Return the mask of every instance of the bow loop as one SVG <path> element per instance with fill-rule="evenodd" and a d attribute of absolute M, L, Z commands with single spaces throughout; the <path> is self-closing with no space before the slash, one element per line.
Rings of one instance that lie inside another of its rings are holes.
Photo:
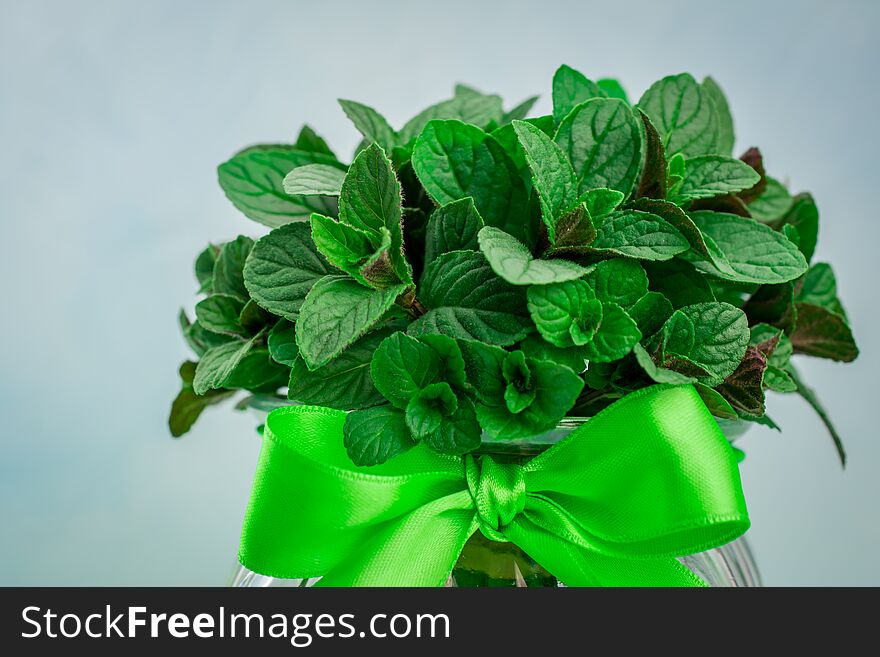
<path fill-rule="evenodd" d="M 526 493 L 523 467 L 517 464 L 496 462 L 487 454 L 478 459 L 468 454 L 465 465 L 467 486 L 475 506 L 480 530 L 488 539 L 501 542 L 509 541 L 502 532 L 525 507 Z"/>

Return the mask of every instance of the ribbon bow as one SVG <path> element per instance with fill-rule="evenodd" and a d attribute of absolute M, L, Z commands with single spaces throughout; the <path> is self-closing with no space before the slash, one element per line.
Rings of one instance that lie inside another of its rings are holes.
<path fill-rule="evenodd" d="M 674 558 L 727 543 L 748 530 L 749 522 L 735 457 L 729 444 L 693 387 L 658 385 L 632 393 L 608 407 L 557 444 L 524 465 L 499 463 L 488 457 L 439 455 L 421 444 L 386 463 L 368 468 L 354 466 L 344 452 L 342 434 L 345 412 L 306 406 L 280 408 L 268 415 L 258 467 L 244 524 L 239 556 L 241 564 L 255 572 L 281 578 L 321 577 L 321 586 L 438 586 L 446 581 L 466 541 L 478 528 L 489 540 L 512 541 L 556 577 L 570 586 L 699 586 L 705 583 Z"/>

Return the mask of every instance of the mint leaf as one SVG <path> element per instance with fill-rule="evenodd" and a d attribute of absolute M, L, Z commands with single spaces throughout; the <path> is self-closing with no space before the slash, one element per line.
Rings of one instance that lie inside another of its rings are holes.
<path fill-rule="evenodd" d="M 244 268 L 244 283 L 250 296 L 262 307 L 269 311 L 292 321 L 296 319 L 307 293 L 318 280 L 334 271 L 318 252 L 311 238 L 308 224 L 298 223 L 283 226 L 272 231 L 257 242 Z"/>
<path fill-rule="evenodd" d="M 552 429 L 571 408 L 584 385 L 580 377 L 567 367 L 546 361 L 525 359 L 529 372 L 528 390 L 534 393 L 532 400 L 524 409 L 516 413 L 510 411 L 504 396 L 509 384 L 505 380 L 503 371 L 505 359 L 514 358 L 513 354 L 502 352 L 494 357 L 484 359 L 483 363 L 491 363 L 495 366 L 483 372 L 483 376 L 493 378 L 496 382 L 494 394 L 484 395 L 477 407 L 477 416 L 482 427 L 493 438 L 511 440 L 533 436 Z M 482 392 L 490 390 L 489 386 L 477 388 Z M 481 349 L 493 349 L 484 344 Z"/>
<path fill-rule="evenodd" d="M 667 164 L 663 139 L 658 132 L 647 115 L 637 107 L 634 111 L 642 125 L 644 145 L 644 164 L 638 186 L 635 194 L 636 198 L 666 199 L 667 195 Z"/>
<path fill-rule="evenodd" d="M 389 232 L 369 233 L 323 215 L 313 214 L 310 220 L 311 234 L 312 240 L 320 253 L 334 266 L 348 273 L 366 286 L 371 286 L 364 276 L 363 268 L 386 254 L 391 245 L 391 237 Z"/>
<path fill-rule="evenodd" d="M 349 457 L 355 465 L 362 466 L 376 465 L 408 450 L 416 444 L 407 427 L 403 411 L 390 406 L 379 406 L 367 409 L 355 411 L 347 415 L 343 426 L 344 444 Z"/>
<path fill-rule="evenodd" d="M 335 199 L 322 196 L 290 196 L 283 190 L 283 179 L 292 169 L 308 164 L 322 164 L 343 168 L 333 157 L 320 153 L 299 150 L 291 146 L 279 145 L 253 146 L 240 152 L 218 167 L 219 184 L 234 206 L 249 218 L 273 228 L 307 217 L 312 212 L 335 215 L 336 211 Z"/>
<path fill-rule="evenodd" d="M 678 205 L 670 202 L 645 198 L 639 198 L 626 205 L 627 209 L 637 210 L 650 213 L 660 217 L 680 232 L 695 252 L 712 261 L 715 256 L 714 250 L 710 250 L 702 234 L 693 221 Z"/>
<path fill-rule="evenodd" d="M 655 334 L 671 316 L 674 311 L 672 304 L 663 294 L 657 292 L 649 291 L 634 304 L 626 309 L 631 318 L 635 321 L 643 337 L 649 337 Z"/>
<path fill-rule="evenodd" d="M 568 157 L 578 178 L 579 188 L 581 194 L 593 188 L 614 188 L 629 197 L 637 178 L 641 163 L 641 148 L 640 125 L 629 106 L 621 100 L 600 98 L 583 103 L 574 108 L 559 125 L 554 139 Z"/>
<path fill-rule="evenodd" d="M 458 409 L 458 399 L 450 386 L 444 382 L 428 384 L 423 388 L 415 390 L 405 408 L 405 419 L 408 427 L 416 439 L 422 439 L 433 432 L 439 429 L 444 419 L 454 414 Z"/>
<path fill-rule="evenodd" d="M 609 214 L 617 208 L 623 201 L 625 197 L 623 193 L 616 190 L 605 188 L 598 188 L 587 191 L 582 197 L 583 202 L 590 215 L 594 220 L 599 221 L 605 216 Z"/>
<path fill-rule="evenodd" d="M 620 359 L 627 355 L 641 339 L 642 335 L 635 321 L 618 304 L 602 302 L 602 318 L 597 330 L 591 341 L 584 346 L 584 355 L 589 361 L 608 362 Z"/>
<path fill-rule="evenodd" d="M 637 261 L 622 259 L 612 259 L 597 263 L 592 271 L 585 278 L 595 293 L 595 297 L 604 303 L 613 303 L 627 309 L 648 293 L 648 278 L 642 266 Z"/>
<path fill-rule="evenodd" d="M 210 348 L 228 342 L 234 338 L 227 335 L 218 334 L 207 330 L 197 321 L 191 323 L 184 310 L 181 309 L 178 316 L 178 321 L 180 329 L 188 345 L 196 354 L 200 356 Z"/>
<path fill-rule="evenodd" d="M 791 282 L 781 284 L 760 286 L 742 305 L 742 309 L 748 317 L 750 324 L 765 323 L 789 332 L 793 329 L 796 319 L 796 314 L 794 302 L 794 286 Z"/>
<path fill-rule="evenodd" d="M 602 98 L 606 95 L 597 84 L 589 80 L 581 73 L 566 65 L 562 65 L 558 68 L 553 77 L 552 88 L 553 116 L 557 126 L 571 111 L 576 106 L 587 100 L 594 98 Z"/>
<path fill-rule="evenodd" d="M 296 358 L 293 363 L 288 391 L 288 397 L 299 402 L 344 410 L 361 409 L 385 403 L 384 399 L 374 385 L 371 373 L 371 362 L 374 353 L 381 342 L 387 335 L 387 331 L 374 331 L 362 337 L 327 364 L 314 370 L 309 370 L 302 358 Z"/>
<path fill-rule="evenodd" d="M 512 122 L 511 122 L 492 131 L 490 134 L 502 147 L 516 167 L 520 171 L 524 169 L 528 166 L 525 156 Z M 552 116 L 543 116 L 524 119 L 525 122 L 539 129 L 546 135 L 551 138 L 555 133 L 555 127 Z"/>
<path fill-rule="evenodd" d="M 197 257 L 194 268 L 196 277 L 199 284 L 199 293 L 211 293 L 213 285 L 213 272 L 216 260 L 219 253 L 219 248 L 210 243 Z"/>
<path fill-rule="evenodd" d="M 203 395 L 210 390 L 225 387 L 237 367 L 253 347 L 256 338 L 252 337 L 248 340 L 235 340 L 208 349 L 202 356 L 196 368 L 193 381 L 193 390 L 198 395 Z"/>
<path fill-rule="evenodd" d="M 626 91 L 618 80 L 609 78 L 604 78 L 596 81 L 596 84 L 605 95 L 610 98 L 616 98 L 628 103 L 629 103 Z"/>
<path fill-rule="evenodd" d="M 648 115 L 662 137 L 667 155 L 683 154 L 686 158 L 717 152 L 719 132 L 718 120 L 711 96 L 702 88 L 690 74 L 684 73 L 666 77 L 655 83 L 647 90 L 639 101 L 638 106 Z"/>
<path fill-rule="evenodd" d="M 240 336 L 243 332 L 242 327 L 239 322 L 239 316 L 245 304 L 238 297 L 221 294 L 214 294 L 199 302 L 195 309 L 199 323 L 206 329 L 215 333 L 234 336 Z"/>
<path fill-rule="evenodd" d="M 850 362 L 856 359 L 859 352 L 850 328 L 844 317 L 823 307 L 809 303 L 798 302 L 796 306 L 797 314 L 797 322 L 791 340 L 795 352 L 842 362 Z"/>
<path fill-rule="evenodd" d="M 338 101 L 344 112 L 367 141 L 377 144 L 386 152 L 390 152 L 398 143 L 398 136 L 390 126 L 384 117 L 371 107 L 351 100 L 339 99 Z"/>
<path fill-rule="evenodd" d="M 275 393 L 280 386 L 288 384 L 289 369 L 272 360 L 267 349 L 263 348 L 254 348 L 245 355 L 232 371 L 224 383 L 224 387 L 235 388 Z"/>
<path fill-rule="evenodd" d="M 724 302 L 709 302 L 691 305 L 676 310 L 663 327 L 664 353 L 685 358 L 702 368 L 710 374 L 710 379 L 702 382 L 715 386 L 732 374 L 743 358 L 750 339 L 750 334 L 746 317 L 740 309 Z"/>
<path fill-rule="evenodd" d="M 703 402 L 714 417 L 725 419 L 736 420 L 740 417 L 726 399 L 713 389 L 700 383 L 694 385 Z"/>
<path fill-rule="evenodd" d="M 528 336 L 519 343 L 520 350 L 529 358 L 537 360 L 550 361 L 567 367 L 576 373 L 581 373 L 585 369 L 586 361 L 579 347 L 568 347 L 564 348 L 558 347 L 544 339 L 539 335 L 533 334 Z"/>
<path fill-rule="evenodd" d="M 295 168 L 288 173 L 282 181 L 283 189 L 287 194 L 305 196 L 314 195 L 339 196 L 342 184 L 346 172 L 336 167 L 324 164 L 310 164 Z"/>
<path fill-rule="evenodd" d="M 555 244 L 547 253 L 554 254 L 565 254 L 570 253 L 577 255 L 589 253 L 589 246 L 595 239 L 597 232 L 592 219 L 584 203 L 578 205 L 569 213 L 560 218 L 555 225 Z"/>
<path fill-rule="evenodd" d="M 532 320 L 543 338 L 557 347 L 574 347 L 577 343 L 571 329 L 582 319 L 586 320 L 585 328 L 592 326 L 593 333 L 602 319 L 602 304 L 597 302 L 595 293 L 590 285 L 584 280 L 572 280 L 566 282 L 530 287 L 527 293 L 528 307 Z M 598 321 L 593 321 L 598 310 Z M 583 345 L 589 339 L 578 342 Z"/>
<path fill-rule="evenodd" d="M 396 297 L 404 291 L 406 286 L 399 285 L 380 290 L 374 290 L 364 287 L 348 277 L 338 276 L 325 276 L 312 287 L 300 309 L 297 325 L 296 338 L 300 353 L 307 366 L 313 370 L 328 363 L 373 326 L 394 303 Z"/>
<path fill-rule="evenodd" d="M 438 333 L 457 338 L 474 339 L 501 345 L 510 345 L 526 336 L 532 329 L 525 306 L 525 292 L 523 288 L 511 285 L 496 275 L 483 254 L 467 251 L 456 251 L 439 256 L 426 267 L 420 283 L 419 300 L 430 309 L 427 313 L 410 324 L 408 333 L 415 336 Z"/>
<path fill-rule="evenodd" d="M 330 148 L 325 140 L 319 135 L 308 125 L 304 125 L 301 129 L 293 148 L 299 150 L 327 155 L 335 159 L 337 158 L 334 153 Z"/>
<path fill-rule="evenodd" d="M 436 451 L 447 454 L 458 455 L 464 454 L 475 449 L 480 445 L 482 431 L 477 419 L 473 403 L 467 398 L 459 398 L 457 404 L 457 410 L 450 416 L 444 416 L 436 430 L 429 433 L 423 438 L 424 442 Z"/>
<path fill-rule="evenodd" d="M 753 168 L 741 160 L 715 155 L 709 155 L 691 158 L 687 160 L 685 174 L 677 196 L 681 199 L 689 200 L 708 198 L 728 193 L 749 189 L 760 181 L 760 176 Z"/>
<path fill-rule="evenodd" d="M 172 403 L 168 421 L 170 431 L 173 437 L 180 437 L 189 431 L 205 408 L 218 403 L 232 396 L 235 391 L 219 390 L 211 390 L 203 395 L 196 395 L 192 388 L 192 384 L 197 364 L 187 360 L 180 366 L 180 374 L 182 382 L 181 390 Z"/>
<path fill-rule="evenodd" d="M 756 346 L 749 346 L 746 350 L 744 357 L 733 373 L 715 388 L 731 405 L 737 412 L 759 417 L 763 416 L 765 411 L 765 397 L 763 387 L 763 380 L 767 362 L 765 355 Z"/>
<path fill-rule="evenodd" d="M 540 99 L 538 95 L 527 98 L 507 112 L 505 112 L 502 118 L 502 123 L 507 124 L 517 120 L 525 120 L 535 103 Z"/>
<path fill-rule="evenodd" d="M 401 332 L 396 332 L 384 339 L 376 350 L 372 360 L 371 371 L 374 384 L 384 397 L 395 406 L 404 409 L 417 392 L 436 380 L 440 371 L 440 361 L 434 349 Z"/>
<path fill-rule="evenodd" d="M 754 200 L 748 203 L 748 210 L 753 218 L 763 223 L 774 223 L 787 213 L 792 206 L 793 199 L 783 184 L 767 175 L 765 190 Z"/>
<path fill-rule="evenodd" d="M 643 264 L 649 278 L 649 289 L 660 293 L 669 300 L 674 308 L 679 308 L 697 303 L 715 301 L 715 297 L 706 279 L 690 264 L 678 259 L 659 263 L 647 262 Z"/>
<path fill-rule="evenodd" d="M 261 307 L 251 298 L 243 307 L 238 317 L 238 322 L 243 332 L 247 335 L 251 335 L 271 326 L 277 321 L 277 317 L 267 311 Z"/>
<path fill-rule="evenodd" d="M 467 381 L 464 359 L 457 341 L 449 336 L 437 334 L 427 334 L 420 337 L 419 341 L 433 349 L 439 360 L 439 370 L 438 379 L 447 382 L 457 391 L 472 392 L 472 388 Z"/>
<path fill-rule="evenodd" d="M 455 120 L 474 125 L 482 129 L 503 120 L 503 110 L 501 100 L 497 95 L 484 95 L 470 89 L 470 93 L 458 93 L 451 99 L 433 105 L 421 112 L 406 123 L 399 133 L 401 143 L 408 144 L 417 137 L 431 120 Z M 458 88 L 456 92 L 463 92 L 463 88 Z"/>
<path fill-rule="evenodd" d="M 534 258 L 525 246 L 513 237 L 494 227 L 486 226 L 480 230 L 478 237 L 480 248 L 495 273 L 511 284 L 518 285 L 541 285 L 575 279 L 585 274 L 588 270 L 572 262 L 559 259 L 540 260 Z"/>
<path fill-rule="evenodd" d="M 298 358 L 298 349 L 295 339 L 295 325 L 287 320 L 281 319 L 273 326 L 268 335 L 267 344 L 270 355 L 276 362 L 291 367 Z"/>
<path fill-rule="evenodd" d="M 654 361 L 650 355 L 641 344 L 635 344 L 632 350 L 638 363 L 649 377 L 654 381 L 658 383 L 678 385 L 692 384 L 696 382 L 695 378 L 658 366 Z"/>
<path fill-rule="evenodd" d="M 807 264 L 803 255 L 794 244 L 782 235 L 755 221 L 731 214 L 708 211 L 699 211 L 688 214 L 708 241 L 715 247 L 715 264 L 702 260 L 693 260 L 694 266 L 705 273 L 727 280 L 752 283 L 782 283 L 797 278 L 807 270 Z"/>
<path fill-rule="evenodd" d="M 457 121 L 429 121 L 414 145 L 412 160 L 413 167 L 420 181 L 431 198 L 439 205 L 472 196 L 476 208 L 486 224 L 497 227 L 530 245 L 534 237 L 534 228 L 529 219 L 527 208 L 527 191 L 515 165 L 498 142 L 477 127 Z"/>
<path fill-rule="evenodd" d="M 723 155 L 732 154 L 735 138 L 734 124 L 727 99 L 723 91 L 714 79 L 710 77 L 705 77 L 702 83 L 703 97 L 708 96 L 714 106 L 718 129 L 716 145 L 717 152 Z"/>
<path fill-rule="evenodd" d="M 391 268 L 401 283 L 412 284 L 410 268 L 403 255 L 401 187 L 390 162 L 380 147 L 374 144 L 360 152 L 350 167 L 342 185 L 339 202 L 340 221 L 366 233 L 375 239 L 380 239 L 384 229 L 390 236 L 390 245 L 388 252 Z"/>
<path fill-rule="evenodd" d="M 792 228 L 796 229 L 798 237 L 798 246 L 808 263 L 814 254 L 818 238 L 818 224 L 819 220 L 818 209 L 811 195 L 807 193 L 797 195 L 791 199 L 791 205 L 781 220 L 781 227 L 785 229 Z"/>
<path fill-rule="evenodd" d="M 565 153 L 546 135 L 538 128 L 521 121 L 514 121 L 513 126 L 525 154 L 528 165 L 532 173 L 532 181 L 541 201 L 542 215 L 551 243 L 555 242 L 555 223 L 578 204 L 578 181 Z"/>
<path fill-rule="evenodd" d="M 818 263 L 810 267 L 805 277 L 798 283 L 795 297 L 798 302 L 808 303 L 822 307 L 846 319 L 846 313 L 837 295 L 837 287 L 836 278 L 830 265 L 826 263 Z"/>
<path fill-rule="evenodd" d="M 614 212 L 607 216 L 597 231 L 597 237 L 589 247 L 596 252 L 606 252 L 646 260 L 667 260 L 691 247 L 686 239 L 674 228 L 658 216 L 650 213 L 633 210 L 623 210 Z"/>
<path fill-rule="evenodd" d="M 243 270 L 246 261 L 254 245 L 253 240 L 245 236 L 239 236 L 235 240 L 225 243 L 220 250 L 214 265 L 212 288 L 213 293 L 233 296 L 245 301 L 249 298 L 243 279 Z"/>
<path fill-rule="evenodd" d="M 426 230 L 425 241 L 425 262 L 429 263 L 441 254 L 458 250 L 477 250 L 479 246 L 477 236 L 484 223 L 476 209 L 471 198 L 466 198 L 458 201 L 454 201 L 434 210 L 429 218 Z"/>

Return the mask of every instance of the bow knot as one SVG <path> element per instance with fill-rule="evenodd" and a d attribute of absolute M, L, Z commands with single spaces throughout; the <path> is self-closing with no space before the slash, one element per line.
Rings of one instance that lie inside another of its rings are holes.
<path fill-rule="evenodd" d="M 498 463 L 486 454 L 478 459 L 469 455 L 466 459 L 466 481 L 476 509 L 480 530 L 488 539 L 501 542 L 509 541 L 504 534 L 504 528 L 525 508 L 526 492 L 523 467 L 513 463 Z"/>

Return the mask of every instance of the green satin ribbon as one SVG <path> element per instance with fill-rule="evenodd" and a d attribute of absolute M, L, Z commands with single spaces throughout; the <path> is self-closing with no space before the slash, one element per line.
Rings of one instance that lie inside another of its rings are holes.
<path fill-rule="evenodd" d="M 439 586 L 446 581 L 466 541 L 478 529 L 491 540 L 512 541 L 560 580 L 571 586 L 701 586 L 703 581 L 674 558 L 725 544 L 748 530 L 749 522 L 734 452 L 693 387 L 658 385 L 632 393 L 604 410 L 553 447 L 523 465 L 498 463 L 487 456 L 446 457 L 420 445 L 384 464 L 367 468 L 354 466 L 344 452 L 342 434 L 345 412 L 306 406 L 278 408 L 267 419 L 261 453 L 243 529 L 239 558 L 244 566 L 257 573 L 282 578 L 322 577 L 321 586 Z"/>

